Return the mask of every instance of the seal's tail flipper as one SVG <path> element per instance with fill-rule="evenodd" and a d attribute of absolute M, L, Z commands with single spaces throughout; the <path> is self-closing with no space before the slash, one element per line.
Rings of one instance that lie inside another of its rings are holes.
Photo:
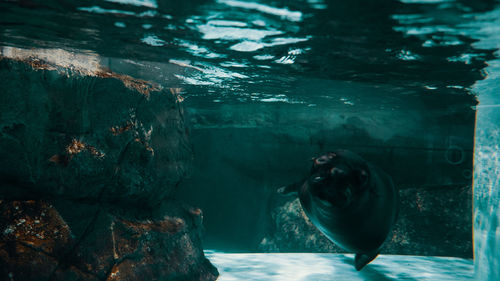
<path fill-rule="evenodd" d="M 357 271 L 359 271 L 366 265 L 372 261 L 378 256 L 378 252 L 374 252 L 376 253 L 363 254 L 359 254 L 359 253 L 355 255 L 355 267 Z"/>

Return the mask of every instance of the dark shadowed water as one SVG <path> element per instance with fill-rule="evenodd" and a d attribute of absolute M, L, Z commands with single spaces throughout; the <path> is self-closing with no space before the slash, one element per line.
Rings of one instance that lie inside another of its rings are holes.
<path fill-rule="evenodd" d="M 224 251 L 262 251 L 262 238 L 271 232 L 269 212 L 275 207 L 274 191 L 280 186 L 299 180 L 309 169 L 309 158 L 327 150 L 345 148 L 358 152 L 390 174 L 399 190 L 420 188 L 433 189 L 471 186 L 475 122 L 478 91 L 474 87 L 477 82 L 497 73 L 486 72 L 487 63 L 497 58 L 498 36 L 488 42 L 498 28 L 499 3 L 495 1 L 435 0 L 297 0 L 283 1 L 261 0 L 250 1 L 236 0 L 106 0 L 71 1 L 2 0 L 0 4 L 0 43 L 4 55 L 15 49 L 62 49 L 72 53 L 98 56 L 102 64 L 113 71 L 156 82 L 182 92 L 194 153 L 194 168 L 190 179 L 182 183 L 178 197 L 204 209 L 205 247 Z M 465 236 L 455 237 L 468 245 L 459 253 L 446 248 L 440 254 L 472 258 L 472 218 L 465 218 Z M 439 244 L 439 226 L 431 224 L 427 237 Z M 464 213 L 472 214 L 472 200 L 468 200 Z"/>

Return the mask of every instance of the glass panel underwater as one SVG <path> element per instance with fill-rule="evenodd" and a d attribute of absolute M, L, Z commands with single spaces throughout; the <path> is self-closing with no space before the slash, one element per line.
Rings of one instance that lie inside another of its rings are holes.
<path fill-rule="evenodd" d="M 0 280 L 496 280 L 500 280 L 500 165 L 499 152 L 500 2 L 492 0 L 354 0 L 249 0 L 109 0 L 73 1 L 0 0 Z"/>

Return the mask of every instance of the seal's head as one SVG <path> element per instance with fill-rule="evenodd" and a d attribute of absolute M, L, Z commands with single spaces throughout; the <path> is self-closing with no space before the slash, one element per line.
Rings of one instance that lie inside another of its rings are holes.
<path fill-rule="evenodd" d="M 313 165 L 311 171 L 311 175 L 308 180 L 308 184 L 311 194 L 325 203 L 337 208 L 345 208 L 351 205 L 351 203 L 361 197 L 367 187 L 369 178 L 368 169 L 364 161 L 358 161 L 357 157 L 353 159 L 349 152 L 342 151 L 330 152 L 313 159 Z"/>

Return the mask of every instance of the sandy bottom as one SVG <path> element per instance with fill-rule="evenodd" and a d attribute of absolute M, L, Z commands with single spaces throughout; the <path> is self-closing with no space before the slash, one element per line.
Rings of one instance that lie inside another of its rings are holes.
<path fill-rule="evenodd" d="M 416 280 L 420 281 L 425 280 L 451 280 L 456 281 L 473 279 L 473 261 L 467 259 L 443 257 L 381 255 L 359 272 L 354 269 L 353 262 L 353 254 L 324 254 L 302 253 L 276 253 L 270 254 L 224 253 L 208 250 L 204 252 L 208 259 L 218 268 L 220 275 L 218 281 L 241 280 L 284 280 L 288 281 L 297 280 L 311 281 L 342 280 L 356 281 L 360 280 Z"/>

